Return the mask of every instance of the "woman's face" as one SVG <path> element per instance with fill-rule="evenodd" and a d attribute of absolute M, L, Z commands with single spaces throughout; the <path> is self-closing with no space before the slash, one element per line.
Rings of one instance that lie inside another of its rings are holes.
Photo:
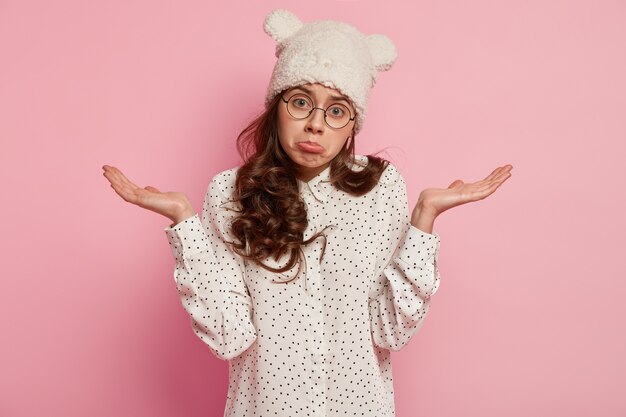
<path fill-rule="evenodd" d="M 288 112 L 286 103 L 281 100 L 278 111 L 278 134 L 280 144 L 285 152 L 298 167 L 298 178 L 307 182 L 325 169 L 338 154 L 345 145 L 352 132 L 355 121 L 349 121 L 347 125 L 338 129 L 329 127 L 324 120 L 324 111 L 315 109 L 308 117 L 301 119 L 296 119 Z M 355 111 L 349 99 L 337 90 L 326 87 L 320 84 L 307 84 L 292 88 L 283 93 L 283 99 L 288 100 L 296 94 L 310 97 L 313 106 L 319 108 L 326 109 L 333 104 L 338 103 L 347 107 L 351 116 L 355 117 Z M 330 111 L 339 114 L 339 110 L 333 107 Z M 305 106 L 306 101 L 299 101 L 299 105 Z"/>

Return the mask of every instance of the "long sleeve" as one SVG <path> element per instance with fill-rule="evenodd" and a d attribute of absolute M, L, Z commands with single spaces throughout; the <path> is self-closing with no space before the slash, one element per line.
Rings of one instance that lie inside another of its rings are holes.
<path fill-rule="evenodd" d="M 244 352 L 256 339 L 257 334 L 251 319 L 252 310 L 250 297 L 244 281 L 245 268 L 243 259 L 234 253 L 226 242 L 228 234 L 225 229 L 233 213 L 222 206 L 228 201 L 220 187 L 219 182 L 214 178 L 207 190 L 201 220 L 197 214 L 173 226 L 164 229 L 175 260 L 174 279 L 183 306 L 190 316 L 193 330 L 218 358 L 229 360 Z"/>
<path fill-rule="evenodd" d="M 373 343 L 378 347 L 396 351 L 404 347 L 422 326 L 429 308 L 430 298 L 439 288 L 440 279 L 437 262 L 440 240 L 436 233 L 428 234 L 410 225 L 405 180 L 392 166 L 388 176 L 396 177 L 394 181 L 381 187 L 383 195 L 378 199 L 381 205 L 378 211 L 379 217 L 378 231 L 381 254 L 377 258 L 377 279 L 369 292 L 369 308 Z"/>

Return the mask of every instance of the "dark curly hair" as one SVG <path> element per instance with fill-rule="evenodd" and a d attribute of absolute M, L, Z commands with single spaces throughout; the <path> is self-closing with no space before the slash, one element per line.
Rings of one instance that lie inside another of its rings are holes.
<path fill-rule="evenodd" d="M 237 172 L 233 201 L 240 204 L 238 215 L 232 220 L 230 232 L 237 240 L 230 243 L 236 253 L 270 271 L 280 273 L 290 270 L 298 263 L 299 273 L 304 258 L 301 246 L 306 245 L 320 237 L 325 238 L 320 262 L 323 257 L 326 241 L 324 230 L 319 231 L 306 241 L 303 237 L 308 224 L 306 206 L 299 193 L 295 165 L 279 144 L 277 114 L 282 94 L 278 94 L 268 107 L 247 126 L 239 135 L 237 141 L 238 150 L 244 162 Z M 367 164 L 358 172 L 350 168 L 355 163 L 354 134 L 350 141 L 330 163 L 330 181 L 338 189 L 356 196 L 366 194 L 376 185 L 389 162 L 377 156 L 368 155 Z M 262 262 L 270 256 L 277 261 L 284 255 L 289 255 L 287 264 L 280 268 L 273 268 Z"/>

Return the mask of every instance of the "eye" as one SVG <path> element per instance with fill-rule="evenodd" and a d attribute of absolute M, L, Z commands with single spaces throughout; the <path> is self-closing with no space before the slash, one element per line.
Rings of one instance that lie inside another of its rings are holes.
<path fill-rule="evenodd" d="M 328 112 L 331 116 L 336 117 L 342 117 L 346 114 L 346 110 L 340 105 L 334 105 L 328 109 Z"/>
<path fill-rule="evenodd" d="M 311 105 L 308 99 L 302 96 L 296 96 L 291 99 L 292 104 L 296 107 L 299 108 L 307 108 L 311 107 Z"/>

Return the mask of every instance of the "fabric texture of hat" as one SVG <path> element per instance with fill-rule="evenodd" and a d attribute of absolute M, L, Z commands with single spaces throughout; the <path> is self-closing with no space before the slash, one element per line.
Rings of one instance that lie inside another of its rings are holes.
<path fill-rule="evenodd" d="M 318 83 L 338 90 L 352 101 L 356 109 L 355 133 L 361 129 L 366 115 L 369 92 L 376 82 L 379 71 L 390 70 L 397 57 L 397 51 L 392 41 L 384 35 L 376 34 L 365 35 L 346 23 L 329 20 L 320 20 L 303 24 L 297 16 L 283 8 L 270 12 L 265 18 L 264 29 L 277 43 L 275 52 L 277 59 L 268 88 L 265 103 L 266 107 L 282 90 L 309 83 Z"/>

